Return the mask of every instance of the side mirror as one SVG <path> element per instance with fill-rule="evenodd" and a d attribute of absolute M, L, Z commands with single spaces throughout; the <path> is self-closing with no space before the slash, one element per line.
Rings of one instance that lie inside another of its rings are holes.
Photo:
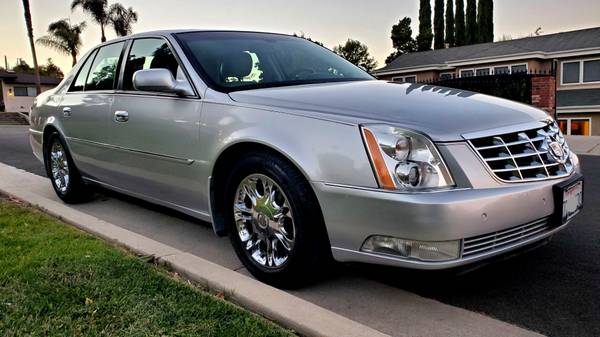
<path fill-rule="evenodd" d="M 136 90 L 169 93 L 173 93 L 182 96 L 192 96 L 194 93 L 189 83 L 184 80 L 175 80 L 169 70 L 165 69 L 148 69 L 144 70 L 140 70 L 135 72 L 133 76 L 133 85 Z"/>

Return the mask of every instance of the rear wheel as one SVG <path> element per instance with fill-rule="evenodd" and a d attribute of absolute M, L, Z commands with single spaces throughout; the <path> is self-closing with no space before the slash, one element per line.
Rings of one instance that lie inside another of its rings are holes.
<path fill-rule="evenodd" d="M 236 253 L 245 266 L 257 279 L 278 287 L 292 288 L 304 285 L 322 276 L 323 266 L 330 261 L 330 249 L 320 209 L 310 186 L 302 174 L 292 165 L 284 159 L 276 155 L 258 152 L 246 155 L 234 165 L 225 188 L 227 205 L 230 238 Z"/>
<path fill-rule="evenodd" d="M 45 143 L 44 160 L 47 174 L 51 181 L 56 194 L 65 202 L 70 203 L 81 203 L 89 200 L 92 195 L 92 191 L 84 182 L 75 166 L 64 141 L 57 132 L 53 132 L 47 139 Z"/>

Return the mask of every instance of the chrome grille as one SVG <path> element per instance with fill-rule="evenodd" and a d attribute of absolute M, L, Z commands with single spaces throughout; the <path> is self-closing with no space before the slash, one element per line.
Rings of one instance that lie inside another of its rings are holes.
<path fill-rule="evenodd" d="M 507 246 L 518 243 L 542 234 L 550 230 L 550 226 L 547 218 L 501 231 L 464 239 L 463 244 L 463 251 L 462 256 L 463 258 L 488 252 L 500 249 Z"/>
<path fill-rule="evenodd" d="M 486 137 L 469 139 L 469 142 L 481 158 L 498 179 L 507 182 L 517 182 L 548 179 L 567 176 L 574 170 L 570 158 L 570 150 L 562 133 L 554 121 L 542 127 L 538 128 Z"/>

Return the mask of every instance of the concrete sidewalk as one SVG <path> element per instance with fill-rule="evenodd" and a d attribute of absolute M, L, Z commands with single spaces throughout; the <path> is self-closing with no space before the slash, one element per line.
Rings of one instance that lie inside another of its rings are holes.
<path fill-rule="evenodd" d="M 600 136 L 566 136 L 567 141 L 571 149 L 576 153 L 580 155 L 596 155 L 600 156 Z"/>
<path fill-rule="evenodd" d="M 145 255 L 153 255 L 181 274 L 217 290 L 223 290 L 236 302 L 304 335 L 315 336 L 377 336 L 383 333 L 396 336 L 541 336 L 535 333 L 489 317 L 418 296 L 409 292 L 370 280 L 350 275 L 343 275 L 307 288 L 291 292 L 285 292 L 268 286 L 249 277 L 233 253 L 227 240 L 216 238 L 208 225 L 200 224 L 191 219 L 155 207 L 151 209 L 139 206 L 134 200 L 123 201 L 109 197 L 102 197 L 84 205 L 70 206 L 63 204 L 55 195 L 47 179 L 0 163 L 0 191 L 37 206 L 80 228 Z"/>

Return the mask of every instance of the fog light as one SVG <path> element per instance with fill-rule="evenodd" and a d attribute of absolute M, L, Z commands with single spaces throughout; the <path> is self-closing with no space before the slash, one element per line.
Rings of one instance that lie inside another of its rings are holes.
<path fill-rule="evenodd" d="M 362 246 L 361 251 L 372 253 L 392 255 L 404 258 L 426 261 L 446 261 L 459 258 L 460 244 L 460 240 L 435 242 L 408 240 L 391 237 L 381 236 L 376 235 L 368 238 Z"/>

